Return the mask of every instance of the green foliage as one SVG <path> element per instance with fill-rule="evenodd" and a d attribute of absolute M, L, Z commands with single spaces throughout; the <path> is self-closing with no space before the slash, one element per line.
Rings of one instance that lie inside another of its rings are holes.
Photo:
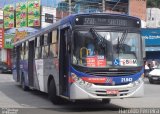
<path fill-rule="evenodd" d="M 147 7 L 150 8 L 151 8 L 155 7 L 160 8 L 160 0 L 147 0 Z"/>

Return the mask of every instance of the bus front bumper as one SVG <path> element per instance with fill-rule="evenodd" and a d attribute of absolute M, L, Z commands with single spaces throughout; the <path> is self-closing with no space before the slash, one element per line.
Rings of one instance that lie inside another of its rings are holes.
<path fill-rule="evenodd" d="M 92 84 L 92 86 L 88 88 L 84 87 L 86 86 L 80 85 L 77 83 L 72 83 L 70 87 L 70 99 L 72 100 L 95 99 L 100 99 L 98 100 L 104 99 L 108 99 L 121 98 L 136 97 L 140 97 L 144 96 L 144 83 L 142 78 L 141 78 L 137 81 L 139 81 L 138 85 L 136 82 L 136 84 L 134 83 L 130 83 L 126 85 L 110 86 L 106 86 L 96 85 Z M 108 89 L 110 91 L 115 90 L 119 92 L 116 94 L 107 94 Z"/>

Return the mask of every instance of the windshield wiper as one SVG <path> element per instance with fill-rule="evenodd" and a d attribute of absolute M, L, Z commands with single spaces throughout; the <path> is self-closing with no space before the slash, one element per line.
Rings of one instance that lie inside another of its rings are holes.
<path fill-rule="evenodd" d="M 121 49 L 123 48 L 123 45 L 126 39 L 128 32 L 126 29 L 123 33 L 121 38 L 119 40 L 119 36 L 118 38 L 117 49 L 118 55 L 120 50 Z"/>
<path fill-rule="evenodd" d="M 100 46 L 105 47 L 104 37 L 103 37 L 96 32 L 93 28 L 90 28 L 90 32 L 92 35 L 94 39 L 98 44 Z"/>

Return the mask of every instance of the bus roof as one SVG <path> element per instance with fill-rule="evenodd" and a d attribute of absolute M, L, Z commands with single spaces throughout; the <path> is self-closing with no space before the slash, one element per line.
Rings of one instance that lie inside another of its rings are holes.
<path fill-rule="evenodd" d="M 140 22 L 140 19 L 136 17 L 131 16 L 123 14 L 117 14 L 103 13 L 86 13 L 82 14 L 72 14 L 66 17 L 64 17 L 64 18 L 49 26 L 40 30 L 37 32 L 35 32 L 21 40 L 18 41 L 14 43 L 14 46 L 17 46 L 26 41 L 33 38 L 33 37 L 37 37 L 43 34 L 47 31 L 53 30 L 51 29 L 58 27 L 56 26 L 60 26 L 64 24 L 69 22 L 69 23 L 73 25 L 74 23 L 75 18 L 78 16 L 87 16 L 91 15 L 95 16 L 93 15 L 98 15 L 103 16 L 101 15 L 110 16 L 114 16 L 125 17 L 130 19 L 139 20 Z"/>

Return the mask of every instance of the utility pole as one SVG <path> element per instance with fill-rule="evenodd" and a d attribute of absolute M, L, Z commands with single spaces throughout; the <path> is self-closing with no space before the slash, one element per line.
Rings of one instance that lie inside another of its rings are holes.
<path fill-rule="evenodd" d="M 69 0 L 69 16 L 72 12 L 71 7 L 71 0 Z"/>
<path fill-rule="evenodd" d="M 105 0 L 102 0 L 102 6 L 103 10 L 102 8 L 103 12 L 105 12 Z"/>

